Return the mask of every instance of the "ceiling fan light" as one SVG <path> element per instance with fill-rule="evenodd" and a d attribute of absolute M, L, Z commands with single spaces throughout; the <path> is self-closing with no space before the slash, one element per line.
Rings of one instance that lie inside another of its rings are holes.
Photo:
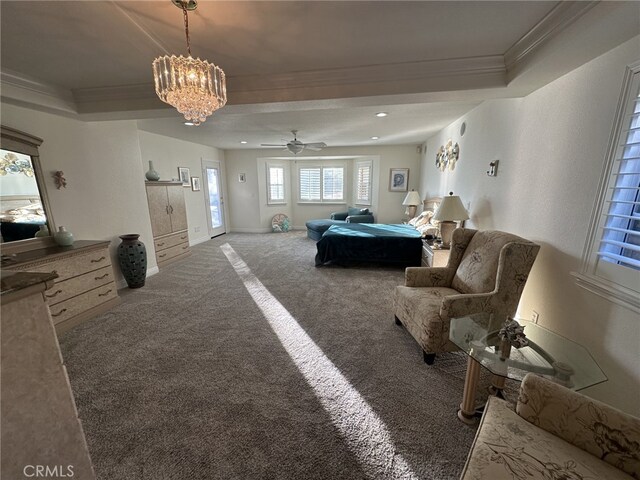
<path fill-rule="evenodd" d="M 304 146 L 297 144 L 293 143 L 289 143 L 287 146 L 288 149 L 291 153 L 296 154 L 301 152 L 304 148 Z"/>

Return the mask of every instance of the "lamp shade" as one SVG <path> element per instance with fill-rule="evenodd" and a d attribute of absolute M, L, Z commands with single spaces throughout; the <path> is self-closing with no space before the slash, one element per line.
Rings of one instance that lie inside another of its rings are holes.
<path fill-rule="evenodd" d="M 454 196 L 452 191 L 449 196 L 444 197 L 433 217 L 433 219 L 440 221 L 460 221 L 469 219 L 468 213 L 464 207 L 459 196 Z"/>
<path fill-rule="evenodd" d="M 408 193 L 403 202 L 402 205 L 407 206 L 416 206 L 421 204 L 422 202 L 421 198 L 418 192 L 414 190 L 413 190 L 409 192 Z"/>

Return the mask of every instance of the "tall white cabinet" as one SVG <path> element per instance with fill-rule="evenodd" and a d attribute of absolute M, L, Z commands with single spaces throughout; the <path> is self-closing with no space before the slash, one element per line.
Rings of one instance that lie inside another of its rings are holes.
<path fill-rule="evenodd" d="M 146 186 L 156 258 L 158 266 L 161 267 L 190 255 L 187 218 L 183 187 L 181 182 L 163 181 L 147 181 Z"/>

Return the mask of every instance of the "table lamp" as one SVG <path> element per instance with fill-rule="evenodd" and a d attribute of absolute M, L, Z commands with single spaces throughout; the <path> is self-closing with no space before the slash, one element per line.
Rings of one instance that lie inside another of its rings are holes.
<path fill-rule="evenodd" d="M 404 200 L 402 204 L 403 205 L 408 207 L 407 211 L 410 219 L 414 218 L 416 214 L 417 206 L 422 203 L 421 198 L 418 192 L 412 189 L 407 195 Z"/>
<path fill-rule="evenodd" d="M 450 191 L 449 196 L 445 196 L 436 211 L 433 217 L 434 220 L 440 221 L 440 229 L 443 248 L 449 248 L 453 231 L 457 226 L 457 221 L 462 221 L 470 218 L 461 201 L 459 196 L 455 196 Z"/>

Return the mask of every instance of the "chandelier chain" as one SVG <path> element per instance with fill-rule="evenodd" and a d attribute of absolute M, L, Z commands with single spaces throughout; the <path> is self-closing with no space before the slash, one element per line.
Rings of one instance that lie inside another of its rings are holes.
<path fill-rule="evenodd" d="M 187 2 L 183 0 L 182 5 L 182 6 L 184 21 L 186 38 L 188 54 L 191 56 L 189 30 L 188 21 Z"/>

